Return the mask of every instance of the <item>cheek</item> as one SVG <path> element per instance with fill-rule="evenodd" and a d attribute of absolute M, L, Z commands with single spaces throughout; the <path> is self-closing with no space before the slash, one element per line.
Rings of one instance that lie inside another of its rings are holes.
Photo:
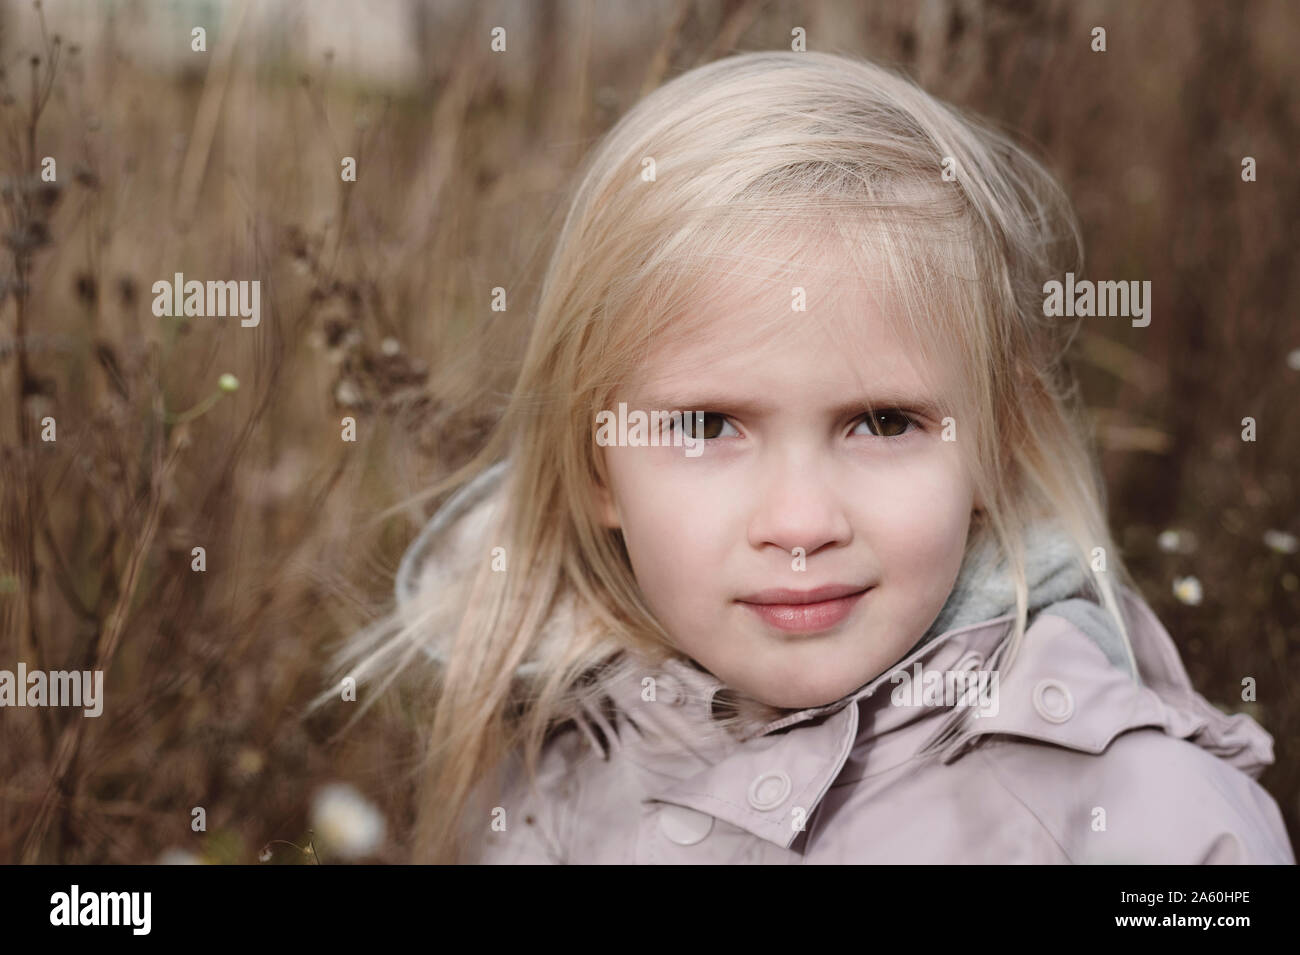
<path fill-rule="evenodd" d="M 868 506 L 863 519 L 868 538 L 882 562 L 882 572 L 897 582 L 903 573 L 919 584 L 955 574 L 963 556 L 973 503 L 972 490 L 954 454 L 939 454 L 931 467 L 910 469 L 890 477 L 870 495 L 875 502 L 888 501 L 888 506 Z"/>
<path fill-rule="evenodd" d="M 646 449 L 619 449 L 609 457 L 611 482 L 621 517 L 623 536 L 634 571 L 643 592 L 653 602 L 660 594 L 673 593 L 675 601 L 689 599 L 691 593 L 708 593 L 708 585 L 716 575 L 724 541 L 725 501 L 716 500 L 697 486 L 685 487 L 671 480 L 671 469 L 651 467 L 652 461 L 638 462 L 633 455 Z"/>

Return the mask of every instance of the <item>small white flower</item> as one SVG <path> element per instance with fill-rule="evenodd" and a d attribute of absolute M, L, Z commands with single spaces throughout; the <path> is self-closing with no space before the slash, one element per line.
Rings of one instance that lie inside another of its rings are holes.
<path fill-rule="evenodd" d="M 157 861 L 158 865 L 192 865 L 203 864 L 201 858 L 196 854 L 188 850 L 172 847 L 161 853 Z"/>
<path fill-rule="evenodd" d="M 1157 539 L 1158 546 L 1163 552 L 1172 553 L 1189 554 L 1195 552 L 1197 545 L 1197 540 L 1194 532 L 1187 530 L 1169 529 L 1162 532 Z"/>
<path fill-rule="evenodd" d="M 352 407 L 357 405 L 361 402 L 361 397 L 357 388 L 349 380 L 341 380 L 336 387 L 335 398 L 339 405 L 347 407 Z"/>
<path fill-rule="evenodd" d="M 1202 602 L 1202 588 L 1198 579 L 1193 576 L 1182 578 L 1176 578 L 1173 583 L 1173 592 L 1180 601 L 1187 605 L 1196 606 Z"/>
<path fill-rule="evenodd" d="M 322 847 L 348 859 L 363 857 L 372 853 L 382 844 L 385 833 L 385 819 L 352 785 L 336 783 L 323 787 L 316 795 L 312 809 L 313 827 Z"/>
<path fill-rule="evenodd" d="M 1263 536 L 1264 543 L 1271 549 L 1281 554 L 1294 554 L 1300 547 L 1300 543 L 1295 535 L 1286 532 L 1270 529 L 1265 532 Z"/>

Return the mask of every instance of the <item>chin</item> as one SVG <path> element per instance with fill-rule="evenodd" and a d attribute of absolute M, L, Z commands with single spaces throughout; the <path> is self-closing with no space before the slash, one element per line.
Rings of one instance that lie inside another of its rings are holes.
<path fill-rule="evenodd" d="M 768 688 L 770 692 L 756 698 L 770 706 L 786 709 L 794 709 L 798 710 L 821 706 L 834 702 L 853 691 L 860 684 L 852 686 L 835 684 L 826 684 L 793 690 L 787 685 Z"/>

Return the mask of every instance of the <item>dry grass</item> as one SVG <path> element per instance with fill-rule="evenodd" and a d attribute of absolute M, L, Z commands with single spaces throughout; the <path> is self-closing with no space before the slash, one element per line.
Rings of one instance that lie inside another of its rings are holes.
<path fill-rule="evenodd" d="M 659 34 L 620 51 L 544 9 L 534 58 L 493 58 L 482 42 L 494 14 L 466 12 L 457 36 L 442 36 L 423 83 L 401 95 L 367 92 L 323 62 L 305 78 L 285 70 L 250 38 L 214 37 L 206 71 L 161 76 L 127 60 L 87 66 L 73 36 L 21 51 L 1 36 L 3 196 L 0 455 L 0 667 L 104 668 L 107 700 L 101 720 L 49 708 L 0 712 L 0 861 L 147 862 L 174 846 L 220 861 L 252 862 L 270 839 L 305 844 L 311 793 L 326 780 L 351 779 L 377 803 L 395 834 L 376 859 L 401 862 L 420 729 L 396 702 L 374 709 L 349 734 L 335 736 L 347 713 L 299 719 L 336 641 L 383 608 L 402 549 L 430 511 L 426 503 L 373 519 L 466 459 L 502 405 L 569 175 L 586 148 L 644 90 L 688 67 L 734 50 L 788 47 L 791 25 L 806 27 L 811 47 L 864 53 L 903 67 L 934 92 L 1022 131 L 1066 182 L 1085 222 L 1091 277 L 1150 279 L 1156 308 L 1149 329 L 1097 318 L 1075 355 L 1098 425 L 1115 529 L 1199 689 L 1226 709 L 1247 709 L 1275 736 L 1278 762 L 1262 779 L 1300 835 L 1300 704 L 1289 668 L 1300 647 L 1298 560 L 1260 542 L 1270 527 L 1296 533 L 1297 372 L 1286 365 L 1300 293 L 1293 267 L 1300 194 L 1295 17 L 1285 3 L 1164 5 L 947 2 L 924 4 L 664 3 Z M 193 279 L 259 278 L 263 321 L 155 318 L 150 286 L 178 271 Z M 1169 526 L 1193 531 L 1201 544 L 1193 553 L 1165 554 L 1155 537 Z M 1184 607 L 1171 594 L 1172 578 L 1191 573 L 1205 584 L 1204 604 Z M 1244 676 L 1259 680 L 1258 703 L 1234 705 Z M 359 182 L 339 182 L 341 157 L 358 157 Z M 1108 28 L 1108 53 L 1088 50 L 1091 26 Z M 1241 156 L 1258 159 L 1259 182 L 1240 182 Z M 224 372 L 238 376 L 240 389 L 210 401 Z M 511 310 L 491 313 L 490 288 L 505 286 Z M 1259 420 L 1258 442 L 1239 440 L 1243 416 Z M 57 183 L 38 178 L 45 155 L 58 157 Z M 357 419 L 357 442 L 340 441 L 341 417 Z M 57 419 L 57 442 L 40 440 L 44 416 Z M 206 809 L 207 832 L 191 832 L 191 809 Z M 206 548 L 207 571 L 191 571 L 192 547 Z M 275 861 L 305 858 L 282 846 Z"/>

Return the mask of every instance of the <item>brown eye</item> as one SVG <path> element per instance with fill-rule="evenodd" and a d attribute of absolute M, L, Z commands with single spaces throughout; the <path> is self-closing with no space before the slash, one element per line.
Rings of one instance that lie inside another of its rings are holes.
<path fill-rule="evenodd" d="M 862 420 L 870 429 L 872 434 L 883 437 L 899 437 L 906 433 L 913 424 L 912 420 L 898 409 L 885 409 L 885 410 L 869 412 Z"/>
<path fill-rule="evenodd" d="M 697 439 L 710 440 L 719 437 L 719 433 L 726 420 L 724 415 L 705 411 L 702 416 L 701 423 L 701 434 L 696 434 L 697 419 L 695 413 L 683 414 L 684 431 Z"/>
<path fill-rule="evenodd" d="M 682 434 L 695 440 L 710 440 L 718 438 L 722 428 L 727 422 L 726 416 L 718 413 L 704 412 L 699 423 L 699 429 L 700 433 L 696 434 L 697 426 L 696 412 L 683 412 L 680 416 Z M 670 421 L 669 430 L 677 430 L 677 425 L 676 421 Z"/>

